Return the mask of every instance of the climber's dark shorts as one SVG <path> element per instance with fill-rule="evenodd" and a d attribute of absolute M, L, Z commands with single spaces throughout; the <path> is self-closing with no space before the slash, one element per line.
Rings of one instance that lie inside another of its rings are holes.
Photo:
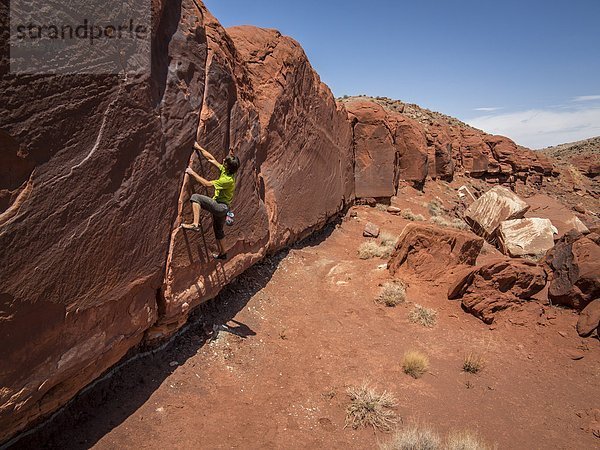
<path fill-rule="evenodd" d="M 229 208 L 225 203 L 220 203 L 207 196 L 199 194 L 193 194 L 190 199 L 190 201 L 200 204 L 201 208 L 212 213 L 213 217 L 213 228 L 216 238 L 220 240 L 225 237 L 224 228 Z"/>

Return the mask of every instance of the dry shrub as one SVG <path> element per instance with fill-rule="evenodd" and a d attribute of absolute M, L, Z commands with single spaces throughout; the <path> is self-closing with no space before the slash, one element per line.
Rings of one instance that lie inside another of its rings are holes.
<path fill-rule="evenodd" d="M 389 442 L 380 445 L 381 450 L 486 450 L 492 450 L 496 448 L 489 445 L 473 434 L 469 432 L 451 432 L 447 437 L 444 444 L 439 434 L 428 426 L 416 425 L 410 425 L 401 430 L 397 431 Z"/>
<path fill-rule="evenodd" d="M 439 435 L 430 428 L 416 425 L 410 425 L 399 431 L 395 434 L 391 441 L 380 446 L 382 450 L 438 450 L 442 448 L 441 439 Z"/>
<path fill-rule="evenodd" d="M 383 256 L 383 248 L 376 242 L 369 240 L 369 241 L 362 243 L 359 247 L 358 251 L 358 255 L 360 259 L 369 259 L 375 257 L 379 257 Z"/>
<path fill-rule="evenodd" d="M 437 318 L 437 311 L 433 309 L 426 308 L 416 303 L 414 307 L 410 312 L 408 317 L 411 322 L 419 324 L 423 326 L 431 328 L 436 324 Z"/>
<path fill-rule="evenodd" d="M 401 217 L 407 220 L 414 221 L 424 221 L 425 219 L 423 215 L 419 214 L 415 214 L 409 209 L 405 209 L 400 212 Z"/>
<path fill-rule="evenodd" d="M 484 364 L 484 360 L 482 356 L 471 352 L 465 358 L 463 364 L 463 371 L 470 373 L 475 374 L 482 370 Z"/>
<path fill-rule="evenodd" d="M 389 307 L 393 307 L 397 305 L 405 302 L 406 298 L 406 287 L 403 282 L 399 281 L 393 281 L 384 283 L 380 295 L 376 298 L 376 302 L 384 305 Z"/>
<path fill-rule="evenodd" d="M 416 379 L 422 376 L 427 370 L 429 366 L 429 362 L 427 356 L 417 351 L 412 350 L 406 352 L 403 357 L 402 364 L 403 372 L 411 376 Z"/>
<path fill-rule="evenodd" d="M 377 203 L 374 208 L 380 211 L 387 211 L 388 206 L 384 204 L 380 203 Z"/>
<path fill-rule="evenodd" d="M 367 259 L 375 257 L 386 258 L 390 256 L 394 249 L 398 239 L 398 237 L 387 232 L 381 232 L 376 241 L 370 240 L 361 244 L 358 250 L 358 255 L 360 259 Z"/>
<path fill-rule="evenodd" d="M 436 198 L 436 199 L 431 200 L 427 205 L 428 210 L 431 216 L 438 216 L 442 215 L 445 211 L 445 209 L 442 204 L 440 200 Z"/>
<path fill-rule="evenodd" d="M 495 447 L 493 447 L 484 442 L 477 436 L 467 431 L 463 431 L 461 432 L 452 432 L 447 436 L 446 446 L 447 450 L 491 450 Z"/>
<path fill-rule="evenodd" d="M 470 228 L 467 223 L 463 220 L 459 218 L 454 218 L 448 219 L 444 217 L 440 216 L 435 216 L 430 218 L 430 222 L 439 226 L 453 228 L 461 230 L 466 230 Z"/>
<path fill-rule="evenodd" d="M 393 408 L 396 408 L 397 403 L 394 397 L 385 391 L 380 394 L 371 389 L 366 383 L 359 387 L 350 387 L 347 392 L 350 397 L 351 401 L 346 410 L 345 428 L 349 426 L 354 429 L 371 426 L 375 430 L 386 431 L 391 431 L 393 427 L 397 422 L 397 418 Z"/>

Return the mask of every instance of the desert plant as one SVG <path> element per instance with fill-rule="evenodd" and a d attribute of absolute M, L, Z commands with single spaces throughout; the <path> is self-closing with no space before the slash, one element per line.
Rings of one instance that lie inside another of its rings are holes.
<path fill-rule="evenodd" d="M 436 199 L 431 200 L 427 205 L 428 210 L 431 216 L 439 216 L 443 214 L 445 210 L 440 200 L 436 198 Z"/>
<path fill-rule="evenodd" d="M 388 247 L 395 247 L 396 244 L 398 240 L 398 236 L 392 234 L 388 232 L 381 232 L 378 238 L 378 242 L 383 246 Z"/>
<path fill-rule="evenodd" d="M 366 383 L 358 387 L 350 387 L 347 392 L 351 401 L 346 410 L 345 428 L 349 426 L 354 429 L 371 426 L 374 430 L 387 431 L 391 431 L 393 427 L 397 422 L 396 414 L 393 410 L 397 404 L 396 400 L 392 395 L 385 391 L 380 394 L 370 388 Z"/>
<path fill-rule="evenodd" d="M 442 448 L 441 444 L 441 440 L 438 434 L 430 428 L 416 425 L 410 425 L 396 432 L 391 441 L 380 446 L 381 450 L 437 450 Z"/>
<path fill-rule="evenodd" d="M 465 358 L 463 362 L 463 371 L 470 373 L 475 374 L 481 371 L 484 365 L 484 360 L 482 356 L 474 353 L 470 352 Z"/>
<path fill-rule="evenodd" d="M 360 245 L 358 251 L 358 255 L 360 259 L 367 259 L 375 257 L 386 258 L 390 256 L 395 247 L 398 237 L 386 232 L 381 232 L 376 241 L 370 240 Z"/>
<path fill-rule="evenodd" d="M 416 379 L 422 376 L 427 371 L 429 364 L 428 358 L 423 354 L 417 351 L 410 350 L 406 352 L 403 357 L 402 362 L 402 368 L 405 373 L 411 376 Z"/>
<path fill-rule="evenodd" d="M 448 436 L 446 440 L 446 450 L 492 450 L 493 447 L 484 442 L 477 436 L 467 431 L 463 431 L 461 432 L 451 432 Z"/>
<path fill-rule="evenodd" d="M 433 309 L 424 307 L 416 303 L 414 307 L 410 312 L 408 317 L 411 322 L 419 324 L 423 326 L 431 328 L 436 324 L 437 320 L 437 311 Z"/>
<path fill-rule="evenodd" d="M 454 218 L 448 219 L 444 217 L 440 216 L 435 216 L 430 218 L 430 222 L 437 225 L 444 227 L 448 227 L 458 229 L 465 230 L 470 228 L 467 223 L 463 220 L 458 218 Z"/>
<path fill-rule="evenodd" d="M 388 206 L 384 204 L 380 203 L 377 203 L 374 208 L 380 211 L 387 211 Z"/>
<path fill-rule="evenodd" d="M 377 303 L 383 304 L 386 306 L 392 307 L 405 302 L 406 298 L 406 286 L 401 281 L 385 282 L 379 295 L 376 299 Z"/>
<path fill-rule="evenodd" d="M 381 257 L 383 254 L 383 250 L 381 246 L 376 242 L 370 240 L 361 244 L 358 249 L 358 255 L 360 259 L 369 259 L 375 257 Z"/>
<path fill-rule="evenodd" d="M 423 221 L 426 219 L 420 214 L 414 214 L 409 208 L 402 210 L 400 214 L 402 218 L 412 221 Z"/>

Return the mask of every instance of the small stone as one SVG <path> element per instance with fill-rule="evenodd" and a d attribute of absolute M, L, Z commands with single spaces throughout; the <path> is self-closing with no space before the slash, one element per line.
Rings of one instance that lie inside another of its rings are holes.
<path fill-rule="evenodd" d="M 567 350 L 565 353 L 565 355 L 569 358 L 573 360 L 580 360 L 584 358 L 584 355 L 582 351 L 574 350 Z"/>
<path fill-rule="evenodd" d="M 586 337 L 592 334 L 594 330 L 600 326 L 600 299 L 596 299 L 588 304 L 581 312 L 577 324 L 577 330 L 578 334 L 582 337 Z"/>
<path fill-rule="evenodd" d="M 394 206 L 390 206 L 387 208 L 387 212 L 392 214 L 396 214 L 396 215 L 400 214 L 402 210 L 399 208 Z"/>
<path fill-rule="evenodd" d="M 364 237 L 371 237 L 376 238 L 380 235 L 380 230 L 378 226 L 370 222 L 367 222 L 364 229 L 363 234 Z"/>
<path fill-rule="evenodd" d="M 174 367 L 179 365 L 180 364 L 176 361 L 171 361 L 169 364 L 170 367 Z"/>

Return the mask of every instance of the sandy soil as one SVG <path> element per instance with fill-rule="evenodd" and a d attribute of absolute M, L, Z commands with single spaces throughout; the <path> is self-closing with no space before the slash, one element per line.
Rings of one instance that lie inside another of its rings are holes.
<path fill-rule="evenodd" d="M 580 339 L 575 332 L 576 313 L 530 301 L 519 310 L 501 313 L 490 327 L 461 309 L 459 302 L 446 300 L 446 285 L 409 280 L 408 302 L 391 309 L 374 303 L 382 283 L 390 278 L 383 259 L 359 260 L 356 254 L 367 219 L 398 235 L 407 221 L 376 208 L 356 207 L 357 218 L 347 218 L 317 236 L 250 269 L 197 314 L 221 326 L 216 340 L 207 341 L 205 329 L 212 324 L 197 321 L 162 351 L 131 362 L 81 396 L 52 422 L 19 442 L 16 448 L 149 448 L 153 449 L 226 448 L 375 448 L 391 436 L 371 430 L 344 428 L 347 388 L 367 382 L 379 390 L 388 390 L 397 398 L 400 427 L 413 421 L 429 424 L 443 434 L 451 430 L 472 430 L 501 449 L 598 448 L 600 440 L 589 431 L 592 409 L 600 407 L 600 345 L 598 339 Z M 430 371 L 417 380 L 403 373 L 400 362 L 404 352 L 414 348 L 429 355 Z M 438 325 L 430 329 L 408 322 L 407 315 L 415 302 L 438 310 Z M 484 355 L 485 368 L 475 376 L 462 371 L 463 359 L 470 351 Z M 410 200 L 414 212 L 425 212 L 423 200 Z M 572 360 L 574 351 L 584 358 Z"/>

